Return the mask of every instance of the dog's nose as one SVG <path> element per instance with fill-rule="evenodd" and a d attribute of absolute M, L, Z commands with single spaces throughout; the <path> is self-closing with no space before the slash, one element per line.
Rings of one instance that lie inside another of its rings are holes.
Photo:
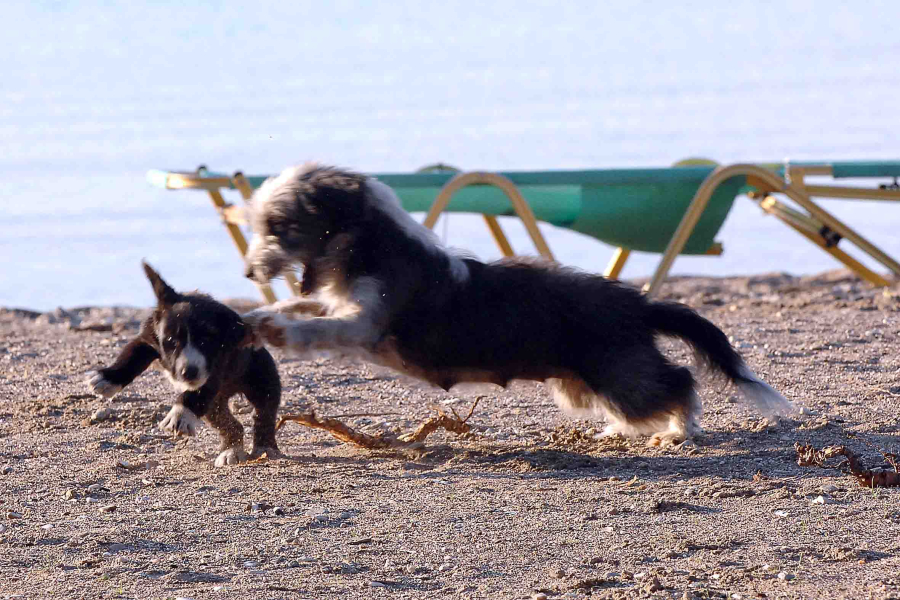
<path fill-rule="evenodd" d="M 248 264 L 245 269 L 245 275 L 248 279 L 255 280 L 254 274 L 255 276 L 254 270 L 252 266 Z"/>
<path fill-rule="evenodd" d="M 193 365 L 189 365 L 182 369 L 181 375 L 183 379 L 189 381 L 196 379 L 199 374 L 199 368 Z"/>

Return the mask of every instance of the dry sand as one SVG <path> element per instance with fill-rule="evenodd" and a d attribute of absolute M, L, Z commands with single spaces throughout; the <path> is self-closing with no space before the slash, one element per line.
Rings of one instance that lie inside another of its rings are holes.
<path fill-rule="evenodd" d="M 900 291 L 872 289 L 841 271 L 803 279 L 782 275 L 718 279 L 680 279 L 667 286 L 665 295 L 688 302 L 724 329 L 757 373 L 805 409 L 803 414 L 770 426 L 715 385 L 703 388 L 705 434 L 692 446 L 660 451 L 635 442 L 593 439 L 598 423 L 570 420 L 555 408 L 543 387 L 529 384 L 445 393 L 373 367 L 341 360 L 303 361 L 277 354 L 285 390 L 283 413 L 314 407 L 321 415 L 374 414 L 345 420 L 364 431 L 410 430 L 440 407 L 466 410 L 476 394 L 485 396 L 472 419 L 473 433 L 461 438 L 439 431 L 419 450 L 372 452 L 340 443 L 323 433 L 288 423 L 278 437 L 288 459 L 214 470 L 215 434 L 206 428 L 197 438 L 173 440 L 155 428 L 174 396 L 161 374 L 151 370 L 110 402 L 87 393 L 82 373 L 110 361 L 133 333 L 144 309 L 87 309 L 41 314 L 0 308 L 0 595 L 29 598 L 500 598 L 619 597 L 702 598 L 900 598 L 900 489 L 864 489 L 839 472 L 797 466 L 793 443 L 847 444 L 872 465 L 885 463 L 879 450 L 898 451 Z M 671 342 L 672 355 L 687 362 L 687 348 Z M 250 422 L 246 403 L 236 402 L 242 420 Z"/>

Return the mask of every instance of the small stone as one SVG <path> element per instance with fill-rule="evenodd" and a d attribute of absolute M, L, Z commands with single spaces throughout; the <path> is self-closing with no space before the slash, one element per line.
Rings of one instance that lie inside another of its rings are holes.
<path fill-rule="evenodd" d="M 839 491 L 838 487 L 832 484 L 827 484 L 823 486 L 822 486 L 821 490 L 823 493 L 830 494 Z"/>
<path fill-rule="evenodd" d="M 384 588 L 388 587 L 385 583 L 378 581 L 370 581 L 369 586 L 373 588 Z"/>
<path fill-rule="evenodd" d="M 531 599 L 532 600 L 548 600 L 548 598 L 547 594 L 540 592 L 542 593 L 536 593 L 532 594 Z"/>
<path fill-rule="evenodd" d="M 664 588 L 661 584 L 658 578 L 654 576 L 647 583 L 643 588 L 644 591 L 648 593 L 652 593 L 663 590 Z"/>
<path fill-rule="evenodd" d="M 89 486 L 88 485 L 87 491 L 92 494 L 105 490 L 101 484 L 96 483 Z"/>
<path fill-rule="evenodd" d="M 101 513 L 111 513 L 115 511 L 116 511 L 117 507 L 116 505 L 112 504 L 101 507 L 100 509 L 99 509 Z"/>
<path fill-rule="evenodd" d="M 548 573 L 549 577 L 556 579 L 562 579 L 565 575 L 565 571 L 560 568 L 556 567 L 550 569 Z"/>
<path fill-rule="evenodd" d="M 8 475 L 8 474 L 12 473 L 13 469 L 9 466 L 5 466 L 0 472 L 1 473 L 4 475 Z"/>
<path fill-rule="evenodd" d="M 40 527 L 44 530 L 49 530 L 53 528 L 55 526 L 52 524 L 46 524 Z"/>
<path fill-rule="evenodd" d="M 64 496 L 66 500 L 70 500 L 77 499 L 78 496 L 76 491 L 72 489 L 67 489 L 64 495 Z"/>
<path fill-rule="evenodd" d="M 7 519 L 17 519 L 22 518 L 22 513 L 15 511 L 7 511 L 6 516 Z"/>
<path fill-rule="evenodd" d="M 108 406 L 103 408 L 99 409 L 92 414 L 91 419 L 91 423 L 99 423 L 107 420 L 113 415 L 113 411 Z"/>
<path fill-rule="evenodd" d="M 779 572 L 777 576 L 779 580 L 788 581 L 795 579 L 795 575 L 782 571 L 783 572 Z"/>
<path fill-rule="evenodd" d="M 277 516 L 283 516 L 285 513 L 283 508 L 279 506 L 277 506 L 273 508 L 273 514 Z"/>
<path fill-rule="evenodd" d="M 0 534 L 2 534 L 6 532 L 8 528 L 9 527 L 5 524 L 0 523 Z"/>
<path fill-rule="evenodd" d="M 443 572 L 451 570 L 453 567 L 453 565 L 449 563 L 443 563 L 438 567 L 438 571 Z"/>
<path fill-rule="evenodd" d="M 260 564 L 258 562 L 250 560 L 243 562 L 243 567 L 246 568 L 251 569 L 256 567 Z"/>
<path fill-rule="evenodd" d="M 814 499 L 812 500 L 812 504 L 822 505 L 826 504 L 826 499 L 821 494 Z"/>
<path fill-rule="evenodd" d="M 300 563 L 298 561 L 294 560 L 288 563 L 288 567 L 291 568 L 296 568 L 300 567 Z"/>

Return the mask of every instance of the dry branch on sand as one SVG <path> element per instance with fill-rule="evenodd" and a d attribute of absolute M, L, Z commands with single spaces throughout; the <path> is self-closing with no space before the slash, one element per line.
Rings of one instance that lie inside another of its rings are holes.
<path fill-rule="evenodd" d="M 466 417 L 462 418 L 451 408 L 453 416 L 442 413 L 425 421 L 413 432 L 398 436 L 394 436 L 386 434 L 372 435 L 356 431 L 334 417 L 320 417 L 312 411 L 302 414 L 280 416 L 276 426 L 276 432 L 287 422 L 296 422 L 308 427 L 322 429 L 338 439 L 368 449 L 404 448 L 423 441 L 432 433 L 438 429 L 443 429 L 461 435 L 469 432 L 471 428 L 467 421 L 471 418 L 480 398 L 475 401 Z"/>
<path fill-rule="evenodd" d="M 896 455 L 888 453 L 881 453 L 892 467 L 894 472 L 879 468 L 868 469 L 863 465 L 859 456 L 844 446 L 828 446 L 818 451 L 811 444 L 803 445 L 795 442 L 795 449 L 797 453 L 797 463 L 801 466 L 817 466 L 823 468 L 837 468 L 849 473 L 855 478 L 861 486 L 871 488 L 900 486 L 900 472 L 898 472 L 898 459 Z M 828 459 L 843 456 L 846 460 L 834 465 L 827 464 Z"/>

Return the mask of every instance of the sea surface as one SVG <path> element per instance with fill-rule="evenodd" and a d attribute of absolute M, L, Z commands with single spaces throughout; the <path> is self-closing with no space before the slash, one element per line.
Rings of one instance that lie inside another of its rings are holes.
<path fill-rule="evenodd" d="M 14 0 L 4 4 L 0 56 L 0 305 L 44 310 L 84 305 L 149 305 L 153 296 L 138 264 L 145 257 L 177 288 L 202 290 L 224 297 L 256 297 L 256 289 L 243 279 L 238 256 L 204 193 L 153 189 L 144 178 L 148 168 L 191 169 L 202 163 L 215 170 L 271 173 L 298 161 L 316 159 L 369 172 L 405 172 L 439 161 L 470 169 L 524 170 L 667 166 L 684 157 L 703 156 L 725 163 L 744 161 L 900 159 L 900 4 L 895 0 L 859 2 L 818 1 L 462 2 L 127 2 Z M 727 252 L 721 257 L 678 258 L 673 273 L 715 275 L 770 272 L 815 273 L 838 266 L 825 254 L 740 197 L 720 234 Z M 826 206 L 890 253 L 900 256 L 900 205 L 825 200 Z M 548 226 L 544 229 L 559 260 L 592 271 L 602 271 L 613 249 L 595 240 Z M 479 218 L 455 214 L 436 228 L 446 242 L 488 259 L 500 256 Z M 649 276 L 659 256 L 635 254 L 622 276 Z M 509 223 L 516 250 L 533 251 L 520 225 Z"/>

